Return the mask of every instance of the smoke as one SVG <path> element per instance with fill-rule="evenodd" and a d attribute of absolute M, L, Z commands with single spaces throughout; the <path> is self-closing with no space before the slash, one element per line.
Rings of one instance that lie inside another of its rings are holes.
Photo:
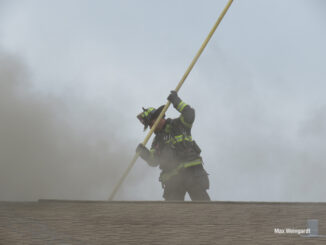
<path fill-rule="evenodd" d="M 182 4 L 172 9 L 165 3 L 163 9 L 143 2 L 137 3 L 143 14 L 136 15 L 132 4 L 92 2 L 30 2 L 13 4 L 0 0 L 1 42 L 5 50 L 22 55 L 35 77 L 30 77 L 24 66 L 15 58 L 1 55 L 1 115 L 0 122 L 1 142 L 0 199 L 15 200 L 46 198 L 93 199 L 106 199 L 113 186 L 131 158 L 137 142 L 129 142 L 143 132 L 135 117 L 141 106 L 157 106 L 163 103 L 169 90 L 173 88 L 207 33 L 223 4 L 212 1 L 200 6 L 194 1 L 184 10 Z M 210 174 L 211 187 L 209 192 L 213 200 L 313 201 L 324 201 L 325 139 L 325 98 L 324 94 L 325 62 L 324 0 L 311 1 L 277 1 L 272 3 L 265 1 L 239 1 L 231 8 L 180 92 L 180 97 L 196 109 L 196 119 L 193 129 L 193 137 L 201 147 L 206 169 Z M 141 161 L 133 170 L 127 181 L 134 181 L 135 185 L 124 183 L 127 188 L 120 190 L 118 198 L 139 199 L 160 198 L 162 191 L 152 169 Z M 166 117 L 173 117 L 179 115 L 171 107 Z M 173 27 L 166 24 L 166 12 Z M 84 86 L 78 92 L 74 88 Z M 38 94 L 34 88 L 44 92 Z"/>
<path fill-rule="evenodd" d="M 15 57 L 0 52 L 0 200 L 36 200 L 42 198 L 73 199 L 106 199 L 132 156 L 126 152 L 132 153 L 129 145 L 117 139 L 114 126 L 117 121 L 112 119 L 118 117 L 117 112 L 108 111 L 90 104 L 86 104 L 81 98 L 66 98 L 40 94 L 33 91 L 28 72 L 22 63 Z M 128 181 L 137 181 L 134 177 Z"/>
<path fill-rule="evenodd" d="M 214 70 L 208 64 L 196 75 L 204 80 L 206 75 L 211 81 L 209 89 L 203 85 L 199 91 L 205 91 L 205 95 L 198 92 L 195 99 L 196 105 L 197 122 L 204 126 L 195 134 L 200 136 L 199 142 L 202 147 L 212 182 L 211 190 L 224 200 L 295 201 L 325 201 L 325 191 L 323 187 L 326 183 L 324 176 L 326 156 L 326 150 L 324 142 L 326 131 L 326 110 L 324 96 L 320 93 L 322 77 L 317 77 L 313 79 L 297 78 L 294 83 L 292 78 L 278 72 L 271 74 L 259 70 L 253 69 L 229 56 L 223 56 L 223 52 L 219 50 L 220 57 L 216 58 L 209 56 L 209 63 L 214 65 Z M 225 76 L 222 71 L 236 71 Z M 203 120 L 209 117 L 210 120 Z"/>

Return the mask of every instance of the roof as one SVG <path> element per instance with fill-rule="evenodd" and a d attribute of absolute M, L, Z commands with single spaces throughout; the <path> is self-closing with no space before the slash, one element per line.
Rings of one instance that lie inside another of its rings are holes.
<path fill-rule="evenodd" d="M 268 244 L 326 244 L 326 238 L 321 237 L 313 238 L 303 237 L 297 234 L 281 234 L 275 233 L 275 229 L 306 229 L 307 219 L 319 219 L 319 234 L 326 234 L 326 203 L 289 203 L 267 202 L 153 202 L 140 201 L 134 202 L 74 201 L 42 200 L 38 202 L 0 202 L 0 244 L 135 244 Z"/>

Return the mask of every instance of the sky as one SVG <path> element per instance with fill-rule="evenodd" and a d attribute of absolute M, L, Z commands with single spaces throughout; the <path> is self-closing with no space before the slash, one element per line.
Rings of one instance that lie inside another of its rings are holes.
<path fill-rule="evenodd" d="M 223 0 L 134 1 L 46 0 L 1 0 L 0 8 L 0 200 L 20 201 L 46 199 L 106 200 L 131 160 L 138 144 L 147 136 L 136 117 L 142 107 L 159 106 L 166 103 L 166 97 L 176 86 L 227 2 Z M 298 201 L 325 202 L 325 169 L 326 151 L 324 141 L 326 134 L 326 100 L 324 95 L 326 72 L 324 65 L 326 61 L 326 5 L 324 0 L 249 0 L 243 1 L 235 0 L 180 91 L 179 96 L 196 110 L 196 120 L 192 131 L 193 137 L 201 148 L 205 168 L 209 174 L 210 184 L 209 195 L 215 201 Z M 162 189 L 158 180 L 159 169 L 149 167 L 139 158 L 116 197 L 117 200 L 162 200 Z M 170 106 L 166 116 L 174 118 L 179 114 Z"/>

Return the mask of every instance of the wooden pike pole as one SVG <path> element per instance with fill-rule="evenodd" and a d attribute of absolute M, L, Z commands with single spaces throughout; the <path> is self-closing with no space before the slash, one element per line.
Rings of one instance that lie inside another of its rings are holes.
<path fill-rule="evenodd" d="M 186 71 L 177 86 L 175 90 L 177 92 L 178 92 L 194 66 L 214 33 L 231 5 L 233 1 L 234 0 L 229 0 L 227 4 L 214 25 L 203 43 Z M 130 171 L 135 163 L 139 156 L 139 155 L 140 154 L 136 153 L 133 158 L 126 170 L 114 188 L 108 200 L 112 201 L 117 191 L 120 187 Z M 145 146 L 153 133 L 155 130 L 159 122 L 162 118 L 163 116 L 166 112 L 171 103 L 168 101 L 152 127 L 142 143 Z"/>

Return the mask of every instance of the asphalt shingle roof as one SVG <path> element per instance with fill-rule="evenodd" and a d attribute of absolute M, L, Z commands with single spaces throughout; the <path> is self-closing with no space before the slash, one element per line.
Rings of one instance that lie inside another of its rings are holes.
<path fill-rule="evenodd" d="M 0 244 L 251 244 L 326 244 L 326 238 L 321 237 L 315 238 L 308 238 L 302 237 L 297 234 L 278 234 L 273 231 L 277 228 L 284 229 L 289 228 L 305 230 L 307 219 L 319 219 L 319 234 L 326 234 L 326 203 L 298 203 L 242 202 L 205 202 L 201 203 L 195 202 L 112 202 L 90 201 L 48 201 L 34 202 L 0 202 Z"/>

